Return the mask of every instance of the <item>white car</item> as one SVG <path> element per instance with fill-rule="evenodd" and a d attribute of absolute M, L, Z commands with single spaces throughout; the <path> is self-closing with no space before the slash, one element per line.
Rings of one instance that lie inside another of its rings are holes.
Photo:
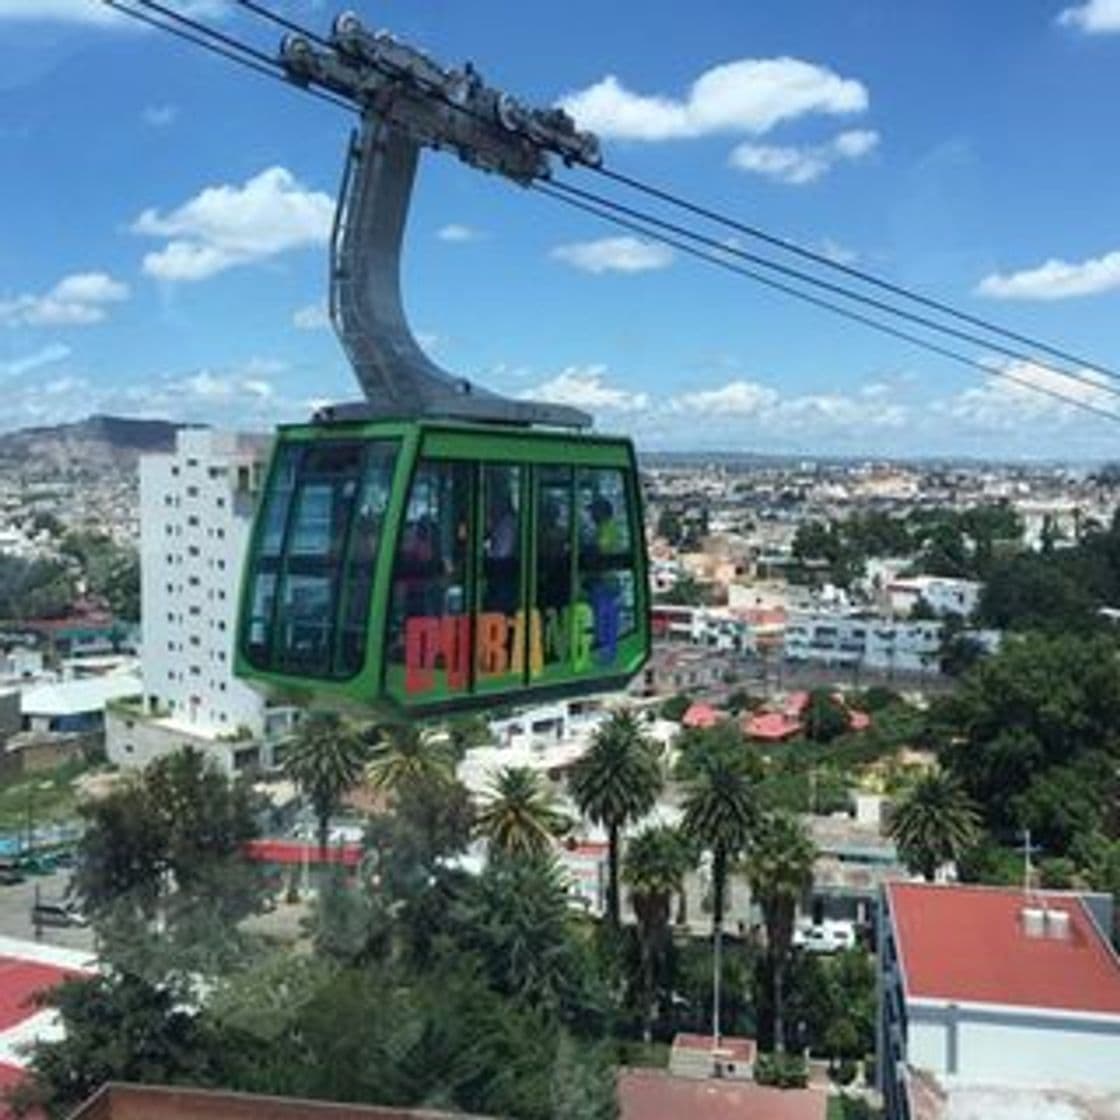
<path fill-rule="evenodd" d="M 819 924 L 805 923 L 799 924 L 794 933 L 793 943 L 809 952 L 822 953 L 831 953 L 854 948 L 857 942 L 854 923 L 848 921 L 826 920 Z"/>

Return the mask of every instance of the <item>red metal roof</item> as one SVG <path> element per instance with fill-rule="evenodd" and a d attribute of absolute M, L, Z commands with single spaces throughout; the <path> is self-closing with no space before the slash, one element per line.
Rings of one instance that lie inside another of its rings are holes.
<path fill-rule="evenodd" d="M 312 865 L 335 863 L 348 867 L 357 867 L 361 860 L 361 845 L 354 843 L 329 846 L 324 856 L 317 843 L 300 840 L 272 839 L 250 840 L 245 846 L 245 855 L 254 862 L 288 865 L 302 865 L 305 861 Z"/>
<path fill-rule="evenodd" d="M 749 737 L 762 740 L 779 741 L 797 735 L 801 730 L 801 721 L 779 712 L 759 712 L 751 715 L 745 722 L 745 732 Z"/>
<path fill-rule="evenodd" d="M 699 701 L 691 704 L 684 714 L 681 721 L 683 726 L 693 728 L 709 728 L 715 726 L 719 721 L 719 716 L 711 705 Z"/>
<path fill-rule="evenodd" d="M 0 956 L 0 1031 L 5 1031 L 37 1012 L 39 1008 L 34 1005 L 33 996 L 39 991 L 51 988 L 69 977 L 82 976 L 82 973 L 32 961 Z"/>
<path fill-rule="evenodd" d="M 1105 942 L 1078 898 L 1066 893 L 1032 897 L 1031 906 L 1045 906 L 1069 914 L 1070 930 L 1068 938 L 1030 937 L 1024 931 L 1021 912 L 1025 904 L 1023 893 L 1016 889 L 918 883 L 890 883 L 887 888 L 908 997 L 1120 1015 L 1120 961 Z"/>

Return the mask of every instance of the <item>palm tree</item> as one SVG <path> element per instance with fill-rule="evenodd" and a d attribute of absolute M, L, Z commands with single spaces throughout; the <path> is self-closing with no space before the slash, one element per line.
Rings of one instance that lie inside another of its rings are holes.
<path fill-rule="evenodd" d="M 486 837 L 493 849 L 507 856 L 544 856 L 551 850 L 553 836 L 563 829 L 564 819 L 554 808 L 552 796 L 543 786 L 537 774 L 527 767 L 505 767 L 499 773 L 487 802 L 477 815 L 476 826 L 479 833 Z"/>
<path fill-rule="evenodd" d="M 713 896 L 712 921 L 714 955 L 713 1034 L 717 1045 L 720 1037 L 719 997 L 723 922 L 727 876 L 730 863 L 749 846 L 758 818 L 758 792 L 747 755 L 743 747 L 732 742 L 713 739 L 703 751 L 695 753 L 689 767 L 690 778 L 685 783 L 682 828 L 683 834 L 700 848 L 711 852 Z"/>
<path fill-rule="evenodd" d="M 641 948 L 643 991 L 645 1010 L 643 1033 L 645 1041 L 651 1041 L 656 1008 L 655 1001 L 655 965 L 664 950 L 669 934 L 671 898 L 683 890 L 683 879 L 690 862 L 688 849 L 678 832 L 674 828 L 662 826 L 648 829 L 634 838 L 627 847 L 623 877 L 630 889 L 630 898 L 637 920 Z"/>
<path fill-rule="evenodd" d="M 792 941 L 794 921 L 799 901 L 812 882 L 816 849 L 805 829 L 795 817 L 785 813 L 773 813 L 761 821 L 746 861 L 746 869 L 752 893 L 761 905 L 765 924 L 773 985 L 773 1033 L 775 1050 L 784 1051 L 783 980 Z"/>
<path fill-rule="evenodd" d="M 406 789 L 436 788 L 450 784 L 454 778 L 454 763 L 452 749 L 446 739 L 427 728 L 413 724 L 396 724 L 380 730 L 376 741 L 372 748 L 372 756 L 366 768 L 366 776 L 371 785 L 379 791 L 398 794 Z"/>
<path fill-rule="evenodd" d="M 284 759 L 285 772 L 310 801 L 317 820 L 318 841 L 321 852 L 325 855 L 328 843 L 330 817 L 336 810 L 343 794 L 355 785 L 359 779 L 368 751 L 367 745 L 351 726 L 333 712 L 317 712 L 309 715 L 301 723 Z"/>
<path fill-rule="evenodd" d="M 568 778 L 569 791 L 583 814 L 594 823 L 606 825 L 608 835 L 608 919 L 612 928 L 617 929 L 619 924 L 619 845 L 621 830 L 628 822 L 641 819 L 653 808 L 663 783 L 655 747 L 645 735 L 634 714 L 626 709 L 613 713 L 595 733 L 589 749 L 571 768 Z"/>
<path fill-rule="evenodd" d="M 926 881 L 932 882 L 939 867 L 950 861 L 958 861 L 964 853 L 977 842 L 980 832 L 980 813 L 954 776 L 940 770 L 931 770 L 920 778 L 892 811 L 887 828 L 909 870 L 922 874 Z"/>

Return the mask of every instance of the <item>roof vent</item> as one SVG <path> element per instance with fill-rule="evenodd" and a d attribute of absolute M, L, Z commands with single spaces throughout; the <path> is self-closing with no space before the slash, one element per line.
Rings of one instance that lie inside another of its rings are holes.
<path fill-rule="evenodd" d="M 1059 940 L 1069 940 L 1071 933 L 1071 920 L 1070 915 L 1066 910 L 1050 909 L 1046 911 L 1046 923 L 1047 935 L 1051 938 Z"/>
<path fill-rule="evenodd" d="M 1046 934 L 1046 911 L 1038 907 L 1023 907 L 1021 911 L 1024 932 L 1028 938 L 1043 938 Z"/>

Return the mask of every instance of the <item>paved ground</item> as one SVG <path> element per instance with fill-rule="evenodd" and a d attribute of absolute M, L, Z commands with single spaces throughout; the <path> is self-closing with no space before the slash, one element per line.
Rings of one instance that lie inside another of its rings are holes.
<path fill-rule="evenodd" d="M 59 901 L 65 891 L 70 874 L 67 869 L 47 876 L 29 876 L 23 883 L 15 885 L 0 885 L 0 935 L 30 940 L 35 940 L 35 931 L 29 918 L 37 886 L 43 901 Z M 92 951 L 94 942 L 90 929 L 45 927 L 42 931 L 41 942 L 79 950 Z"/>

